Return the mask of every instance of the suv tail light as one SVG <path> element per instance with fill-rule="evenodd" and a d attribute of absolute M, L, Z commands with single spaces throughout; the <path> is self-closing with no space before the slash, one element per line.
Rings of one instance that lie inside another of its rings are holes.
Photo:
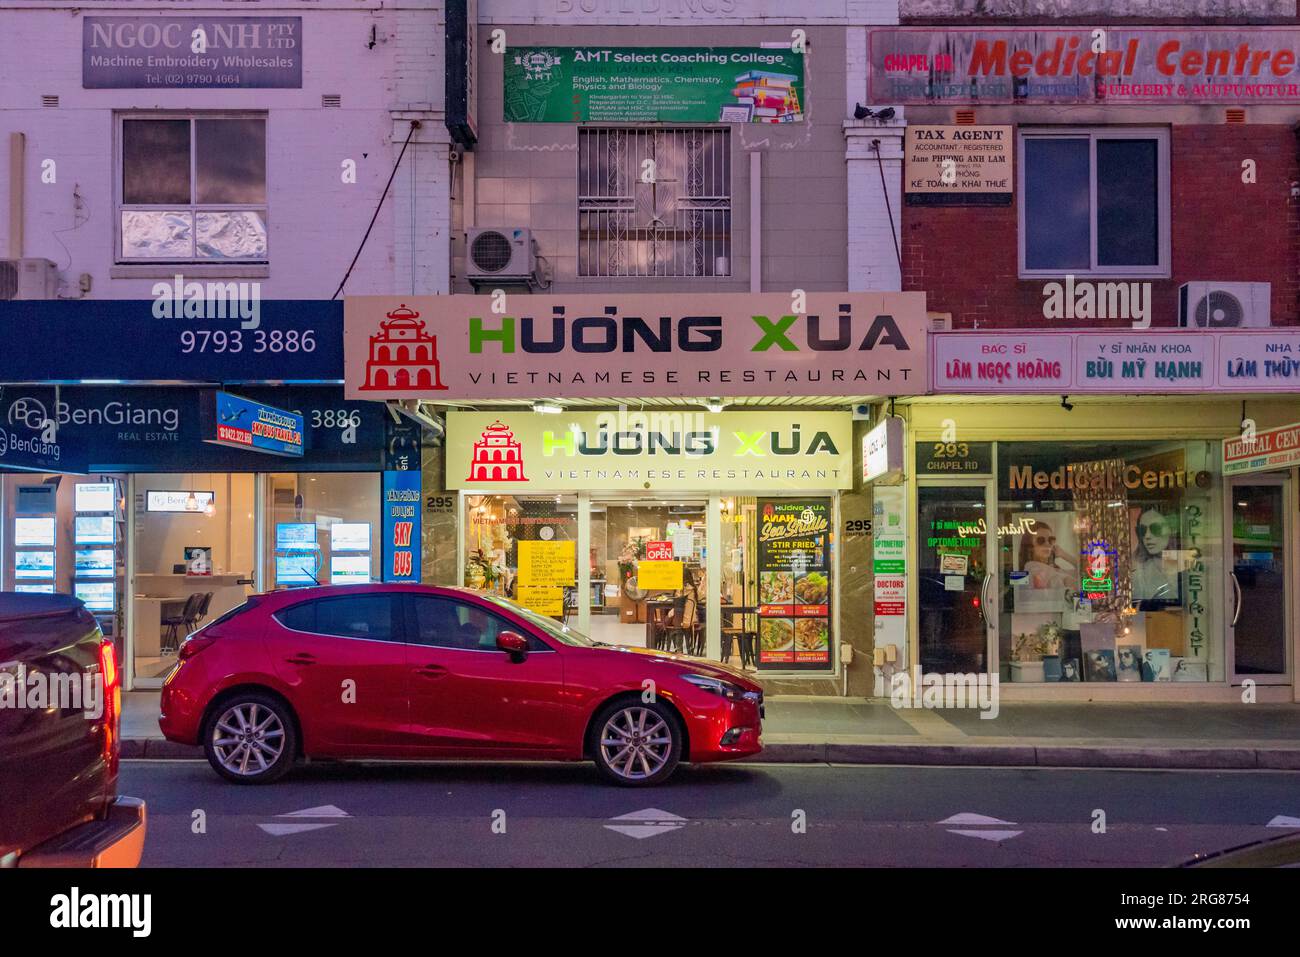
<path fill-rule="evenodd" d="M 103 756 L 111 774 L 116 774 L 119 754 L 118 735 L 120 725 L 121 699 L 120 674 L 117 666 L 114 643 L 110 640 L 106 639 L 101 641 L 99 649 L 100 668 L 103 684 L 103 725 L 104 731 Z"/>

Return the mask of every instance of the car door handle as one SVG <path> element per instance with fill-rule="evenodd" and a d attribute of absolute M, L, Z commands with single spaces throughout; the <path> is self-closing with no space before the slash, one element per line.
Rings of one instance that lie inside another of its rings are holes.
<path fill-rule="evenodd" d="M 317 660 L 315 656 L 308 653 L 303 653 L 299 652 L 291 656 L 286 659 L 287 662 L 296 665 L 303 665 L 303 666 L 315 664 Z"/>
<path fill-rule="evenodd" d="M 442 677 L 448 674 L 447 668 L 434 664 L 429 664 L 415 669 L 415 673 L 425 677 L 434 678 Z"/>

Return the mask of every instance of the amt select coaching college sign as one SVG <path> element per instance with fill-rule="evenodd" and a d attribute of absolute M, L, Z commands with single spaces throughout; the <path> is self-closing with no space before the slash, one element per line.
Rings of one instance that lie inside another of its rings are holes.
<path fill-rule="evenodd" d="M 345 304 L 345 381 L 348 398 L 376 400 L 410 398 L 450 400 L 495 398 L 840 395 L 912 395 L 925 393 L 925 301 L 923 293 L 810 293 L 798 304 L 788 294 L 755 295 L 505 296 L 503 306 L 494 296 L 352 297 Z"/>

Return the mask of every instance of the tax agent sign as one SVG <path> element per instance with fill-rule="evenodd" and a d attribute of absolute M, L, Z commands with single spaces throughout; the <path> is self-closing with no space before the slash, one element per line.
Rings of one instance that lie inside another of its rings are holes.
<path fill-rule="evenodd" d="M 302 88 L 302 17 L 174 17 L 168 16 L 102 17 L 88 16 L 83 19 L 83 89 L 225 88 Z"/>
<path fill-rule="evenodd" d="M 1248 30 L 1156 27 L 1113 28 L 1080 26 L 1061 29 L 1015 28 L 970 29 L 953 27 L 885 28 L 870 30 L 868 100 L 873 103 L 905 104 L 1086 103 L 1300 103 L 1300 76 L 1296 73 L 1300 29 L 1289 27 L 1255 27 Z"/>
<path fill-rule="evenodd" d="M 357 398 L 450 400 L 562 396 L 574 398 L 911 394 L 925 393 L 926 314 L 924 293 L 809 293 L 796 311 L 788 294 L 508 296 L 502 312 L 493 312 L 494 297 L 467 295 L 428 297 L 350 297 L 345 304 L 345 380 L 347 396 Z"/>

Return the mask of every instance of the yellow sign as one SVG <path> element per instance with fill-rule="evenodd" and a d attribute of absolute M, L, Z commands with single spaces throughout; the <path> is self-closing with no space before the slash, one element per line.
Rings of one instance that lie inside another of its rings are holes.
<path fill-rule="evenodd" d="M 563 616 L 563 588 L 558 586 L 540 585 L 516 585 L 516 599 L 519 604 L 542 615 L 559 618 Z"/>
<path fill-rule="evenodd" d="M 637 588 L 644 590 L 654 590 L 661 589 L 680 590 L 683 585 L 683 562 L 672 560 L 640 560 L 637 566 Z"/>
<path fill-rule="evenodd" d="M 447 488 L 482 491 L 677 490 L 737 492 L 809 491 L 853 488 L 854 476 L 853 422 L 850 412 L 797 410 L 775 414 L 771 412 L 702 412 L 670 409 L 611 412 L 565 412 L 561 414 L 448 412 L 446 435 Z"/>
<path fill-rule="evenodd" d="M 575 584 L 576 568 L 576 544 L 571 541 L 518 541 L 518 585 L 570 586 Z"/>

